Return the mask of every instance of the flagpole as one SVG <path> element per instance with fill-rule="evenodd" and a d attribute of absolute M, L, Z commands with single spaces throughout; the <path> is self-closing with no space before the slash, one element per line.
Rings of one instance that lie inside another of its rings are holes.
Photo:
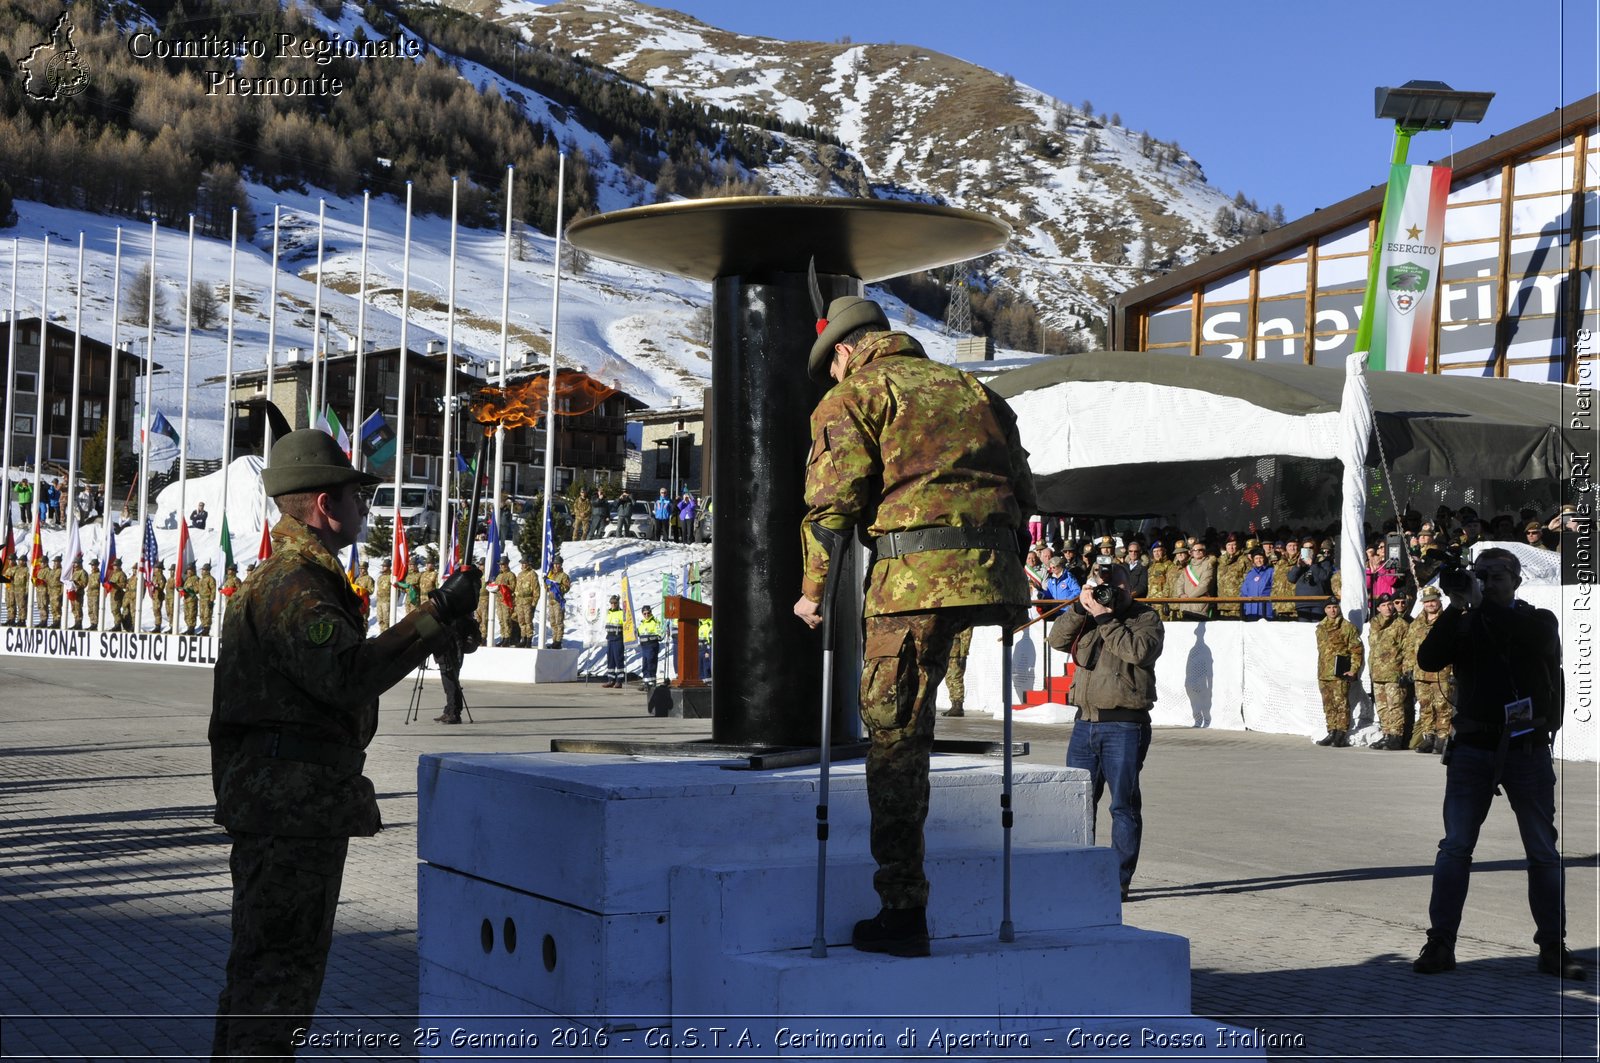
<path fill-rule="evenodd" d="M 78 475 L 78 454 L 80 430 L 81 382 L 83 313 L 85 233 L 80 230 L 78 250 L 77 289 L 74 332 L 73 373 L 69 435 L 68 479 L 66 489 L 61 499 L 62 513 L 68 516 L 67 524 L 70 528 L 76 520 L 76 487 Z M 66 630 L 65 617 L 67 610 L 63 607 L 58 621 L 61 629 Z M 63 577 L 67 571 L 67 559 L 63 556 Z"/>
<path fill-rule="evenodd" d="M 45 397 L 47 390 L 47 376 L 49 236 L 44 237 L 41 284 L 40 327 L 36 384 L 36 410 L 33 427 L 35 440 L 31 505 L 34 510 L 33 527 L 38 530 L 43 499 L 41 493 L 45 431 Z M 30 574 L 24 609 L 25 622 L 31 622 L 38 594 Z M 35 550 L 30 543 L 30 571 L 36 564 Z"/>
<path fill-rule="evenodd" d="M 274 372 L 276 357 L 276 323 L 278 292 L 281 204 L 274 204 L 274 214 L 269 293 L 268 334 L 265 358 L 265 378 L 266 400 L 269 405 L 275 403 Z M 262 412 L 262 459 L 264 467 L 269 458 L 272 441 L 272 422 L 265 409 Z M 263 538 L 269 533 L 271 500 L 265 495 L 265 483 L 263 478 L 260 485 L 263 521 Z"/>
<path fill-rule="evenodd" d="M 108 395 L 102 414 L 102 425 L 106 439 L 103 474 L 103 493 L 100 508 L 100 520 L 103 540 L 110 528 L 109 507 L 114 494 L 115 447 L 116 439 L 119 366 L 122 352 L 119 347 L 121 263 L 122 251 L 122 231 L 119 225 L 116 229 L 112 292 L 112 318 L 110 344 L 110 359 Z M 132 412 L 130 408 L 130 425 L 132 421 Z"/>
<path fill-rule="evenodd" d="M 406 190 L 402 266 L 402 293 L 400 330 L 395 467 L 394 510 L 393 526 L 391 530 L 391 554 L 398 542 L 402 523 L 401 509 L 406 451 L 406 404 L 408 380 L 409 273 L 411 242 L 413 182 L 406 180 Z M 391 582 L 391 596 L 399 592 Z M 407 575 L 410 575 L 410 559 L 407 557 Z"/>
<path fill-rule="evenodd" d="M 353 413 L 350 427 L 354 437 L 351 456 L 353 465 L 358 469 L 365 468 L 365 455 L 361 444 L 363 391 L 365 384 L 365 331 L 367 288 L 368 247 L 370 216 L 370 190 L 363 190 L 363 212 L 356 336 L 356 352 Z"/>
<path fill-rule="evenodd" d="M 502 390 L 506 387 L 509 356 L 509 329 L 510 279 L 515 219 L 514 198 L 515 168 L 508 164 L 506 179 L 505 234 L 503 255 L 502 304 L 498 385 Z M 506 431 L 502 420 L 495 425 L 494 436 L 492 514 L 497 522 L 503 506 L 502 487 L 504 475 L 504 447 Z M 484 469 L 473 468 L 474 492 Z M 495 578 L 493 573 L 485 575 L 486 579 Z M 479 454 L 484 452 L 480 443 Z M 542 643 L 535 643 L 535 648 L 540 647 Z"/>
<path fill-rule="evenodd" d="M 181 533 L 187 529 L 187 450 L 190 436 L 189 415 L 192 313 L 195 218 L 192 212 L 189 216 L 188 260 L 186 285 L 188 289 L 185 305 L 184 344 L 183 354 L 181 420 L 179 452 L 179 500 L 178 517 Z M 179 576 L 184 578 L 189 560 L 180 549 L 179 566 Z"/>
<path fill-rule="evenodd" d="M 319 214 L 317 248 L 317 276 L 314 291 L 314 308 L 311 345 L 312 357 L 310 392 L 314 407 L 320 415 L 324 408 L 325 384 L 323 380 L 326 366 L 320 365 L 326 352 L 320 349 L 319 339 L 325 339 L 325 333 L 321 332 L 323 277 L 325 237 L 325 199 L 319 199 Z"/>
<path fill-rule="evenodd" d="M 151 247 L 149 269 L 150 282 L 147 307 L 147 333 L 144 352 L 143 381 L 144 390 L 141 417 L 142 424 L 138 437 L 141 441 L 141 465 L 138 489 L 137 527 L 142 531 L 149 519 L 149 499 L 148 495 L 151 412 L 153 397 L 153 348 L 155 321 L 157 228 L 156 219 L 151 219 Z M 102 594 L 102 604 L 109 605 L 108 596 Z"/>
<path fill-rule="evenodd" d="M 450 239 L 447 291 L 447 325 L 443 417 L 441 436 L 442 449 L 440 481 L 441 517 L 439 524 L 439 556 L 442 560 L 453 541 L 452 534 L 456 521 L 451 515 L 451 492 L 449 487 L 453 469 L 452 455 L 453 441 L 452 433 L 455 361 L 456 281 L 458 222 L 458 200 L 459 178 L 452 176 Z M 470 564 L 473 542 L 473 529 L 467 529 L 466 561 Z M 440 572 L 445 570 L 441 561 Z"/>
<path fill-rule="evenodd" d="M 564 174 L 565 154 L 561 153 L 558 160 L 558 188 L 553 265 L 553 290 L 550 362 L 548 379 L 549 385 L 546 407 L 546 432 L 544 478 L 544 526 L 542 543 L 550 547 L 542 559 L 542 580 L 552 564 L 553 543 L 553 486 L 558 332 L 564 197 Z M 538 645 L 542 647 L 548 643 L 547 634 L 550 626 L 548 614 L 551 597 L 546 588 L 541 588 Z"/>
<path fill-rule="evenodd" d="M 0 472 L 0 483 L 4 484 L 4 497 L 0 499 L 0 504 L 5 506 L 4 528 L 9 530 L 11 526 L 10 516 L 12 500 L 11 477 L 15 405 L 17 328 L 18 309 L 17 302 L 20 250 L 20 239 L 13 238 L 13 264 L 11 281 L 7 336 L 7 375 L 5 395 L 5 422 L 0 457 L 3 468 Z"/>
<path fill-rule="evenodd" d="M 232 399 L 236 301 L 236 267 L 238 224 L 238 208 L 233 207 L 231 214 L 229 288 L 225 350 L 222 475 L 221 492 L 221 526 L 219 530 L 219 540 L 222 544 L 222 556 L 225 560 L 231 553 L 231 542 L 222 541 L 231 538 L 231 529 L 228 520 L 229 496 L 229 477 L 232 458 L 233 418 L 233 403 Z M 217 603 L 225 611 L 225 601 Z M 226 564 L 222 577 L 226 578 Z"/>

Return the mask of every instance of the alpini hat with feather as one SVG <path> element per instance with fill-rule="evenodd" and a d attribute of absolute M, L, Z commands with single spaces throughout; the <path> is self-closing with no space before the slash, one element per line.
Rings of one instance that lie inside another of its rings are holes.
<path fill-rule="evenodd" d="M 865 326 L 874 326 L 887 331 L 890 326 L 885 313 L 877 303 L 857 296 L 843 296 L 833 300 L 829 305 L 825 317 L 818 320 L 817 325 L 819 334 L 811 349 L 808 361 L 808 373 L 815 381 L 824 382 L 828 379 L 828 368 L 835 345 L 856 329 Z"/>
<path fill-rule="evenodd" d="M 271 449 L 268 467 L 261 473 L 266 495 L 271 497 L 322 488 L 334 488 L 349 483 L 372 485 L 382 482 L 380 477 L 356 470 L 332 437 L 318 429 L 300 429 L 288 433 L 277 440 Z"/>

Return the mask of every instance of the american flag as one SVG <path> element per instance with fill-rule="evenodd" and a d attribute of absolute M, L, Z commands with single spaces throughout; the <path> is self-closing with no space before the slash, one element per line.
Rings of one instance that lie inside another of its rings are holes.
<path fill-rule="evenodd" d="M 147 516 L 144 530 L 140 566 L 140 570 L 147 589 L 151 589 L 153 572 L 160 565 L 159 552 L 151 518 Z"/>

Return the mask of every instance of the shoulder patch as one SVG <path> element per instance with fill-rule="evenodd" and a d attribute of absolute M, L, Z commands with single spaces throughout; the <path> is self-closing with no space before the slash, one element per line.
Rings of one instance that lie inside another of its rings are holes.
<path fill-rule="evenodd" d="M 316 646 L 322 646 L 328 643 L 333 636 L 336 627 L 330 620 L 312 622 L 307 629 L 307 634 L 311 643 Z"/>

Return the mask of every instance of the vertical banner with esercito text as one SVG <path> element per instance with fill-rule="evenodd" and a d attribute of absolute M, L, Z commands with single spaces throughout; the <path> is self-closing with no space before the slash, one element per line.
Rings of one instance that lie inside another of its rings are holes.
<path fill-rule="evenodd" d="M 1384 207 L 1385 228 L 1381 236 L 1381 255 L 1377 281 L 1381 300 L 1375 305 L 1369 368 L 1426 373 L 1434 302 L 1438 288 L 1442 256 L 1444 218 L 1451 181 L 1451 170 L 1445 167 L 1398 164 L 1392 167 Z"/>

